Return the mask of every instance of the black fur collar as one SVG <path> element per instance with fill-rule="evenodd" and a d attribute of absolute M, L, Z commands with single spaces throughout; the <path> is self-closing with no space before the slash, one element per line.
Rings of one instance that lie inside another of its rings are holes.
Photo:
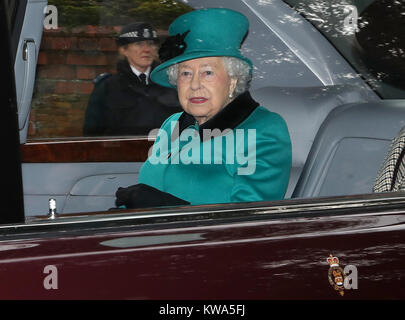
<path fill-rule="evenodd" d="M 204 123 L 199 127 L 199 133 L 202 142 L 203 140 L 203 130 L 206 129 L 215 130 L 213 129 L 218 129 L 222 132 L 226 129 L 234 129 L 250 115 L 259 105 L 251 96 L 248 91 L 237 97 L 220 111 L 215 115 Z M 179 119 L 179 134 L 188 127 L 195 124 L 196 120 L 193 116 L 185 112 L 183 112 Z"/>

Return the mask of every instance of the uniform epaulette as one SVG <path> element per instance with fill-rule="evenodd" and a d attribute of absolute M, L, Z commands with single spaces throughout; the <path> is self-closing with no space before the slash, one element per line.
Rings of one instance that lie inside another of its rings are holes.
<path fill-rule="evenodd" d="M 93 81 L 93 82 L 95 85 L 100 83 L 111 76 L 113 74 L 106 72 L 104 73 L 103 73 L 97 76 Z"/>

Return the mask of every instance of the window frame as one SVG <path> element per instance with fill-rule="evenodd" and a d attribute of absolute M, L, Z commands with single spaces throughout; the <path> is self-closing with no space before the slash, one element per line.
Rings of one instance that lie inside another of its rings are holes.
<path fill-rule="evenodd" d="M 72 235 L 86 234 L 91 237 L 103 234 L 133 230 L 140 230 L 147 231 L 185 228 L 189 229 L 199 226 L 220 226 L 226 224 L 247 224 L 251 223 L 258 224 L 262 221 L 282 220 L 291 221 L 298 218 L 308 222 L 314 219 L 350 216 L 384 215 L 396 212 L 401 215 L 405 213 L 405 195 L 397 192 L 381 193 L 344 196 L 297 199 L 288 199 L 276 201 L 219 204 L 140 209 L 121 209 L 106 211 L 58 214 L 54 217 L 48 216 L 34 216 L 26 218 L 24 223 L 0 224 L 0 239 L 5 240 L 15 240 L 19 239 L 59 237 L 62 231 L 65 235 L 74 234 Z"/>

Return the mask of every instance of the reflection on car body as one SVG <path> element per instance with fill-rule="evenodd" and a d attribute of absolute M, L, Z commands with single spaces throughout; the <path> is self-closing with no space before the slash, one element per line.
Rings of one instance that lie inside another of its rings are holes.
<path fill-rule="evenodd" d="M 141 164 L 145 161 L 152 142 L 146 137 L 109 137 L 85 139 L 80 137 L 27 137 L 29 122 L 40 120 L 29 117 L 35 74 L 32 58 L 37 60 L 43 24 L 45 1 L 19 0 L 13 11 L 3 1 L 0 14 L 10 13 L 10 26 L 1 18 L 1 33 L 10 38 L 10 54 L 2 59 L 5 82 L 11 87 L 1 95 L 3 106 L 3 137 L 16 136 L 5 140 L 2 164 L 7 176 L 7 188 L 2 194 L 3 206 L 0 229 L 0 266 L 3 275 L 0 298 L 102 298 L 163 299 L 387 299 L 404 298 L 405 220 L 405 198 L 402 193 L 371 194 L 373 182 L 392 138 L 399 132 L 405 118 L 404 87 L 362 70 L 367 67 L 350 45 L 357 44 L 352 33 L 335 35 L 322 29 L 347 17 L 347 12 L 328 16 L 332 6 L 326 10 L 297 1 L 261 1 L 257 0 L 217 1 L 215 5 L 240 11 L 250 19 L 251 29 L 242 50 L 256 65 L 251 93 L 261 104 L 282 115 L 289 127 L 293 148 L 293 167 L 286 201 L 239 203 L 108 211 L 113 205 L 117 187 L 135 184 Z M 329 254 L 339 258 L 340 267 L 350 265 L 357 268 L 358 288 L 345 289 L 343 297 L 328 283 Z M 358 6 L 353 0 L 343 4 L 357 6 L 359 20 L 374 1 L 366 1 Z M 193 8 L 213 6 L 211 1 L 191 0 L 182 2 Z M 56 199 L 57 211 L 54 220 L 48 217 L 50 197 Z M 55 112 L 66 105 L 56 100 Z M 360 20 L 358 35 L 365 20 Z"/>

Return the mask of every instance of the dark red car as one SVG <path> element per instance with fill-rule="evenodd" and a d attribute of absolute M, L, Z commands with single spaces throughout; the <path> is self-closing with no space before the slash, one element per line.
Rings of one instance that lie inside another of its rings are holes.
<path fill-rule="evenodd" d="M 94 67 L 95 56 L 81 63 L 62 58 L 96 53 L 79 48 L 79 35 L 74 49 L 66 29 L 49 30 L 45 23 L 56 7 L 62 24 L 63 1 L 54 1 L 52 7 L 44 1 L 1 1 L 2 67 L 1 114 L 3 187 L 1 192 L 0 237 L 0 299 L 161 299 L 165 300 L 224 299 L 228 300 L 275 299 L 405 299 L 405 197 L 403 193 L 372 194 L 372 184 L 390 143 L 405 121 L 405 98 L 404 65 L 395 55 L 370 68 L 380 47 L 367 30 L 368 25 L 376 26 L 374 16 L 380 13 L 376 4 L 385 1 L 368 1 L 368 6 L 351 6 L 332 1 L 326 11 L 299 1 L 187 1 L 188 9 L 221 5 L 243 12 L 250 20 L 251 30 L 242 50 L 254 61 L 256 76 L 252 83 L 252 94 L 265 105 L 281 114 L 288 124 L 293 145 L 293 166 L 287 197 L 281 201 L 223 204 L 130 210 L 113 210 L 116 187 L 135 184 L 139 170 L 153 141 L 146 136 L 111 137 L 45 136 L 38 134 L 47 121 L 60 128 L 59 115 L 68 122 L 76 106 L 68 107 L 67 99 L 82 99 L 86 91 L 66 93 L 69 86 L 91 84 L 91 79 L 83 79 L 84 68 Z M 243 310 L 236 303 L 224 305 L 229 314 L 240 314 Z M 77 79 L 64 79 L 70 69 L 81 70 Z M 49 214 L 49 199 L 56 199 L 56 216 Z M 53 85 L 66 90 L 44 94 L 45 89 Z M 65 71 L 56 75 L 55 65 Z M 378 20 L 381 28 L 390 21 Z"/>

